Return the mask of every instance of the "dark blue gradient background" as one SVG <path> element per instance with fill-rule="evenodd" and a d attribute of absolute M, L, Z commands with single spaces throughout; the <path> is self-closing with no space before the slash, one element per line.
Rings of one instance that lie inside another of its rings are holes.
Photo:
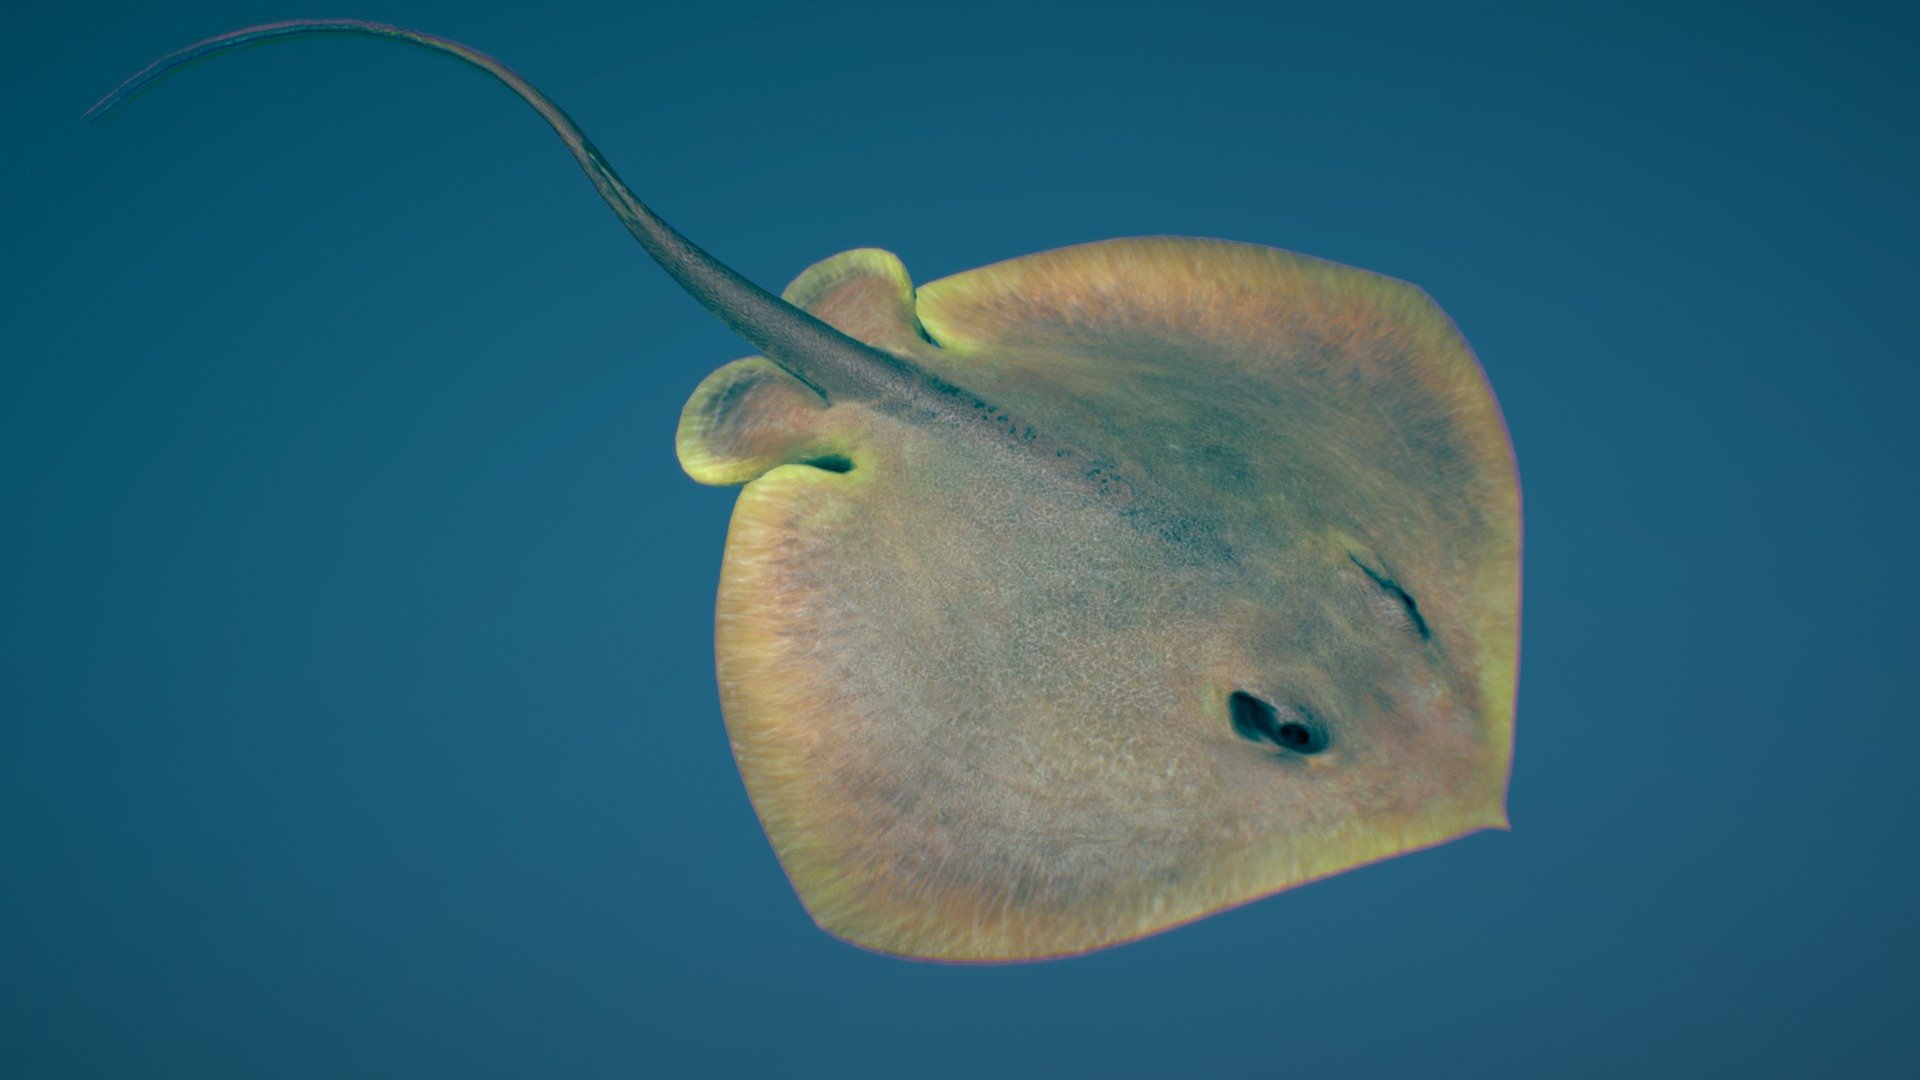
<path fill-rule="evenodd" d="M 1868 1076 L 1915 1068 L 1915 635 L 1916 139 L 1915 20 L 1898 6 L 1783 7 L 1322 5 L 746 4 L 723 0 L 486 14 L 476 5 L 140 4 L 14 13 L 5 42 L 4 358 L 0 390 L 0 1076 L 27 1078 L 499 1077 Z M 1404 277 L 1429 289 L 1478 348 L 1512 425 L 1527 495 L 1526 628 L 1511 833 L 1490 833 L 1326 881 L 1120 950 L 1036 967 L 948 968 L 868 956 L 812 927 L 761 835 L 730 759 L 712 680 L 711 607 L 732 494 L 688 482 L 671 454 L 678 408 L 705 372 L 747 351 L 644 260 L 533 114 L 478 74 L 390 43 L 338 39 L 267 46 L 185 72 L 102 130 L 78 121 L 93 98 L 157 53 L 239 25 L 313 13 L 385 18 L 460 38 L 503 57 L 564 103 L 662 214 L 768 287 L 849 246 L 892 248 L 921 280 L 1060 245 L 1127 234 L 1193 234 L 1273 244 Z"/>

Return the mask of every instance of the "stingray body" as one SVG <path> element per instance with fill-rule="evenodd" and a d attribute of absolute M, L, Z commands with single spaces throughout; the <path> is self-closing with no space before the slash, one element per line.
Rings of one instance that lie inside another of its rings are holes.
<path fill-rule="evenodd" d="M 207 41 L 156 62 L 97 107 L 108 112 L 173 67 L 226 47 L 295 34 L 345 32 L 397 38 L 463 58 L 505 81 L 553 125 L 616 213 L 662 266 L 763 354 L 723 366 L 696 389 L 677 432 L 680 461 L 696 481 L 742 486 L 725 550 L 717 614 L 718 675 L 732 745 L 754 805 L 804 905 L 827 931 L 883 953 L 952 960 L 1020 960 L 1080 952 L 1137 938 L 1328 874 L 1504 823 L 1517 657 L 1519 497 L 1510 445 L 1493 396 L 1461 335 L 1422 291 L 1386 277 L 1260 246 L 1180 238 L 1121 239 L 1033 255 L 917 287 L 890 253 L 856 249 L 808 268 L 779 298 L 759 290 L 671 229 L 635 198 L 563 112 L 499 62 L 450 41 L 378 24 L 325 20 L 258 27 Z"/>

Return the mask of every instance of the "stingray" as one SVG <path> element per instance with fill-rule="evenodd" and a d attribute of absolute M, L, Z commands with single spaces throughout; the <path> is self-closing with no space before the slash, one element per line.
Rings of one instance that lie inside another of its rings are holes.
<path fill-rule="evenodd" d="M 716 668 L 726 726 L 750 799 L 802 904 L 825 931 L 883 954 L 957 961 L 1024 960 L 1080 953 L 1143 937 L 1325 876 L 1489 828 L 1504 828 L 1518 650 L 1520 515 L 1515 463 L 1501 413 L 1478 362 L 1450 320 L 1422 290 L 1385 276 L 1259 245 L 1177 237 L 1120 238 L 1021 257 L 916 287 L 894 254 L 859 248 L 812 265 L 776 298 L 697 247 L 639 201 L 575 124 L 546 96 L 495 59 L 446 39 L 381 24 L 326 19 L 257 26 L 207 40 L 155 61 L 94 107 L 104 117 L 172 69 L 226 49 L 299 34 L 350 33 L 396 39 L 465 60 L 505 83 L 549 123 L 629 231 L 668 274 L 758 351 L 701 381 L 678 423 L 678 459 L 696 482 L 738 487 L 716 601 Z"/>

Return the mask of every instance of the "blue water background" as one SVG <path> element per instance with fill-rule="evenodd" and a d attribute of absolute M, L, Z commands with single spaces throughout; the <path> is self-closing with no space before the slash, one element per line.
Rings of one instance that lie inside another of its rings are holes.
<path fill-rule="evenodd" d="M 334 11 L 265 3 L 103 4 L 13 12 L 0 48 L 6 107 L 0 337 L 0 1075 L 25 1078 L 1878 1076 L 1915 1071 L 1916 931 L 1916 438 L 1916 20 L 1909 5 L 1431 4 L 569 4 L 550 10 L 404 1 Z M 1161 232 L 1262 242 L 1396 275 L 1429 289 L 1476 345 L 1509 418 L 1527 492 L 1526 622 L 1511 833 L 1489 833 L 1326 881 L 1141 943 L 1070 962 L 979 970 L 901 963 L 841 945 L 808 922 L 757 826 L 727 749 L 712 679 L 711 607 L 732 494 L 688 482 L 671 454 L 678 408 L 705 372 L 747 351 L 644 260 L 531 113 L 478 74 L 388 43 L 334 39 L 265 47 L 187 71 L 102 130 L 78 122 L 89 101 L 154 55 L 229 27 L 304 14 L 356 14 L 420 26 L 498 53 L 564 103 L 660 212 L 757 281 L 776 288 L 814 260 L 863 244 L 896 250 L 919 280 L 1074 242 Z"/>

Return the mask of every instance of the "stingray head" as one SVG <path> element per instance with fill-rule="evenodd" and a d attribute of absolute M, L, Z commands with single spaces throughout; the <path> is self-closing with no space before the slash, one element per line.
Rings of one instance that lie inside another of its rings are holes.
<path fill-rule="evenodd" d="M 449 40 L 380 24 L 327 20 L 254 26 L 161 58 L 95 107 L 102 116 L 181 65 L 239 45 L 318 32 L 384 36 L 457 57 L 496 76 L 547 120 L 626 227 L 675 280 L 764 354 L 725 366 L 698 387 L 679 426 L 680 460 L 698 481 L 742 486 L 722 566 L 717 655 L 726 722 L 751 797 L 804 904 L 825 929 L 872 950 L 942 960 L 1011 960 L 1079 952 L 1131 939 L 1328 874 L 1503 822 L 1518 617 L 1518 494 L 1506 432 L 1477 365 L 1453 326 L 1418 289 L 1379 276 L 1262 247 L 1173 238 L 1115 241 L 1036 255 L 914 288 L 899 261 L 879 250 L 852 251 L 810 268 L 780 298 L 764 292 L 691 243 L 641 204 L 556 104 L 495 60 Z"/>

